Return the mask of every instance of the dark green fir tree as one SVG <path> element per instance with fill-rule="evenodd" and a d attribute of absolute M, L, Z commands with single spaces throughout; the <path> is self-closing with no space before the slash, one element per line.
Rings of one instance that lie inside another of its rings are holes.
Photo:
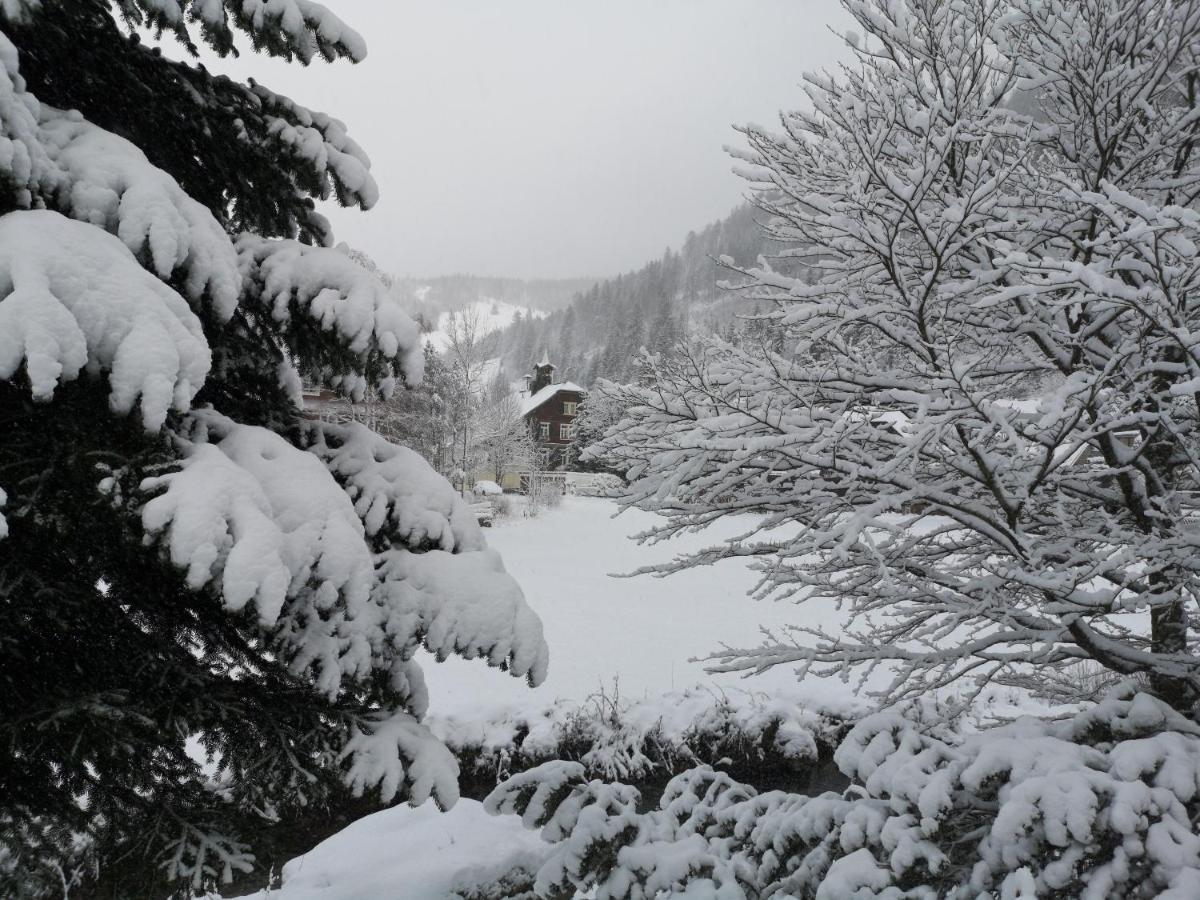
<path fill-rule="evenodd" d="M 337 825 L 351 809 L 405 798 L 451 804 L 457 797 L 455 761 L 422 723 L 428 699 L 414 653 L 475 656 L 536 683 L 547 668 L 541 627 L 452 489 L 416 453 L 357 424 L 332 424 L 302 415 L 301 382 L 332 388 L 352 399 L 386 396 L 419 384 L 424 360 L 418 331 L 377 278 L 336 248 L 318 201 L 370 207 L 377 195 L 368 160 L 337 119 L 304 108 L 256 83 L 241 84 L 161 53 L 158 41 L 172 41 L 194 56 L 201 41 L 222 56 L 243 48 L 298 62 L 363 58 L 363 39 L 323 7 L 300 0 L 8 0 L 0 5 L 0 897 L 157 897 L 193 895 L 277 863 L 316 828 Z"/>

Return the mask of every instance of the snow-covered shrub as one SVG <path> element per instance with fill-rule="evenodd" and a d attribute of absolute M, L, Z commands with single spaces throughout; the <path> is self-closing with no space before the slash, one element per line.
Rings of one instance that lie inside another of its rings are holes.
<path fill-rule="evenodd" d="M 618 496 L 625 484 L 620 476 L 605 472 L 596 472 L 582 475 L 568 473 L 567 477 L 569 490 L 575 495 L 590 497 L 605 497 Z"/>
<path fill-rule="evenodd" d="M 922 727 L 898 710 L 871 715 L 852 728 L 834 757 L 852 784 L 846 791 L 810 797 L 776 791 L 760 793 L 705 765 L 672 779 L 656 809 L 638 814 L 638 793 L 629 787 L 588 780 L 583 764 L 552 761 L 501 784 L 484 804 L 494 814 L 518 814 L 554 848 L 532 880 L 532 897 L 555 898 L 591 890 L 597 898 L 712 897 L 728 900 L 875 897 L 906 898 L 1050 897 L 1075 898 L 1156 897 L 1183 900 L 1200 892 L 1200 727 L 1150 696 L 1128 686 L 1062 722 L 1025 719 L 969 735 Z"/>
<path fill-rule="evenodd" d="M 589 777 L 640 783 L 660 780 L 697 764 L 722 762 L 738 771 L 761 773 L 803 784 L 817 765 L 831 757 L 854 711 L 814 709 L 785 698 L 746 693 L 726 695 L 695 689 L 632 701 L 622 699 L 615 685 L 613 690 L 601 689 L 582 703 L 560 700 L 544 708 L 521 709 L 491 720 L 462 720 L 431 715 L 426 724 L 458 758 L 464 781 L 489 787 L 510 775 L 555 759 L 580 761 Z"/>
<path fill-rule="evenodd" d="M 509 517 L 512 515 L 514 506 L 510 496 L 503 494 L 493 496 L 490 500 L 494 516 L 499 518 L 502 517 Z"/>
<path fill-rule="evenodd" d="M 552 509 L 561 505 L 565 487 L 565 481 L 562 477 L 534 473 L 531 477 L 528 492 L 527 515 L 535 516 L 545 509 Z"/>
<path fill-rule="evenodd" d="M 386 396 L 419 383 L 425 359 L 417 327 L 373 274 L 336 249 L 316 200 L 369 208 L 378 196 L 369 161 L 335 118 L 302 107 L 254 82 L 244 85 L 160 53 L 131 24 L 230 53 L 238 31 L 258 50 L 285 58 L 363 58 L 363 39 L 322 6 L 307 0 L 59 2 L 0 2 L 0 701 L 0 896 L 189 896 L 280 858 L 274 831 L 302 830 L 305 816 L 333 818 L 361 796 L 452 805 L 458 797 L 456 760 L 422 720 L 430 703 L 415 653 L 473 658 L 535 684 L 545 677 L 548 657 L 540 623 L 456 492 L 418 455 L 359 426 L 309 422 L 302 417 L 301 376 L 353 398 Z"/>

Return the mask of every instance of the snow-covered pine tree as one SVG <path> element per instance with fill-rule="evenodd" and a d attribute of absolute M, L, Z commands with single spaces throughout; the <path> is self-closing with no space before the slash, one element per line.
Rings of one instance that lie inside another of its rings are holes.
<path fill-rule="evenodd" d="M 229 54 L 240 31 L 256 50 L 289 59 L 362 59 L 364 41 L 324 7 L 306 0 L 61 0 L 0 3 L 0 675 L 0 895 L 122 897 L 195 892 L 271 859 L 271 825 L 327 814 L 352 794 L 454 803 L 457 765 L 420 721 L 428 702 L 415 652 L 478 658 L 535 682 L 544 677 L 547 657 L 540 624 L 454 491 L 414 453 L 358 427 L 308 422 L 298 410 L 301 377 L 358 397 L 419 382 L 423 358 L 417 330 L 377 280 L 336 249 L 316 199 L 370 207 L 377 196 L 367 158 L 338 121 L 252 83 L 245 85 L 166 57 L 137 37 L 147 29 Z"/>
<path fill-rule="evenodd" d="M 630 413 L 596 448 L 636 478 L 627 499 L 669 518 L 651 537 L 665 537 L 733 513 L 764 512 L 761 529 L 668 566 L 670 570 L 736 556 L 760 560 L 763 593 L 807 601 L 831 597 L 854 617 L 849 628 L 834 634 L 803 628 L 758 647 L 727 649 L 713 660 L 718 669 L 747 672 L 794 663 L 803 672 L 862 674 L 882 664 L 895 672 L 887 697 L 915 696 L 966 677 L 981 685 L 1093 660 L 1119 675 L 1142 675 L 1175 708 L 1189 712 L 1200 696 L 1195 630 L 1200 572 L 1195 512 L 1200 470 L 1200 256 L 1200 153 L 1200 2 L 1153 0 L 847 0 L 865 37 L 840 75 L 812 75 L 806 87 L 812 110 L 784 115 L 782 133 L 746 127 L 749 149 L 738 152 L 772 236 L 789 247 L 782 264 L 750 267 L 750 297 L 775 303 L 774 325 L 788 336 L 787 354 L 708 343 L 683 360 L 660 364 L 655 385 L 625 393 Z"/>

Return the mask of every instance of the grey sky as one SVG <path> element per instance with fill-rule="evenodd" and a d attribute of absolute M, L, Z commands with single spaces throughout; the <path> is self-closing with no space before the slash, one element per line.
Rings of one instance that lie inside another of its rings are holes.
<path fill-rule="evenodd" d="M 746 190 L 721 147 L 736 140 L 733 122 L 774 120 L 776 110 L 803 102 L 799 84 L 803 72 L 832 65 L 846 50 L 827 28 L 847 22 L 834 0 L 425 0 L 324 0 L 368 39 L 369 57 L 361 64 L 291 66 L 244 51 L 241 60 L 213 62 L 213 68 L 241 78 L 248 74 L 305 105 L 337 115 L 369 154 L 382 197 L 371 212 L 328 210 L 338 238 L 363 249 L 396 274 L 433 275 L 457 272 L 532 277 L 607 275 L 637 267 L 733 207 Z"/>

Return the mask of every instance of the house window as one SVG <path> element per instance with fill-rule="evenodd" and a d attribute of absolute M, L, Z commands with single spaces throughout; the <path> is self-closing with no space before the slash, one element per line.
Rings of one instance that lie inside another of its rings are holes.
<path fill-rule="evenodd" d="M 550 427 L 550 423 L 546 422 L 541 422 L 539 425 L 539 438 L 544 441 L 549 439 Z"/>
<path fill-rule="evenodd" d="M 560 439 L 561 440 L 565 441 L 573 439 L 574 431 L 574 425 L 567 423 L 560 423 L 559 427 Z"/>
<path fill-rule="evenodd" d="M 578 403 L 571 401 L 564 401 L 563 406 L 563 413 L 566 415 L 576 415 Z"/>

